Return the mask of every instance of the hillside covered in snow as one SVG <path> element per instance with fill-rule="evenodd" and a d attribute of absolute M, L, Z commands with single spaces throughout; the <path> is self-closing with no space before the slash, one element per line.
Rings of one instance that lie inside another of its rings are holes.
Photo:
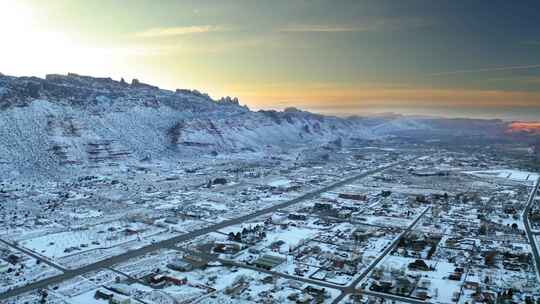
<path fill-rule="evenodd" d="M 465 125 L 461 121 L 433 119 L 416 119 L 402 116 L 369 118 L 361 117 L 342 118 L 319 115 L 291 108 L 284 111 L 252 111 L 238 103 L 238 99 L 227 97 L 215 101 L 207 95 L 194 90 L 179 89 L 175 91 L 166 90 L 134 80 L 130 83 L 104 78 L 96 78 L 74 74 L 62 75 L 47 75 L 45 79 L 30 77 L 13 77 L 0 75 L 0 172 L 8 176 L 18 176 L 28 174 L 51 174 L 68 170 L 73 166 L 99 166 L 112 161 L 140 161 L 146 159 L 174 160 L 204 155 L 214 156 L 233 153 L 248 153 L 282 151 L 295 148 L 312 147 L 324 148 L 330 146 L 357 143 L 364 140 L 378 140 L 413 132 L 448 133 L 449 127 L 453 128 L 452 133 L 481 131 L 485 133 L 494 132 L 504 129 L 504 123 L 500 121 L 477 122 L 480 128 L 470 129 L 468 120 Z"/>

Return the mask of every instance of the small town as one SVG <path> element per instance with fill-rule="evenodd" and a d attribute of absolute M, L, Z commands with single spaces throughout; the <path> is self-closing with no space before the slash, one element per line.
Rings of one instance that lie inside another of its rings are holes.
<path fill-rule="evenodd" d="M 69 185 L 48 185 L 2 184 L 2 196 L 13 201 L 16 208 L 1 208 L 1 290 L 8 293 L 49 280 L 52 286 L 4 299 L 7 303 L 228 303 L 236 302 L 287 303 L 534 303 L 540 296 L 536 255 L 540 229 L 540 197 L 537 193 L 539 174 L 504 168 L 506 159 L 438 150 L 401 151 L 393 148 L 379 148 L 378 153 L 365 153 L 377 148 L 340 150 L 335 162 L 317 158 L 318 154 L 299 160 L 282 156 L 255 163 L 245 160 L 215 162 L 213 169 L 192 163 L 172 168 L 150 163 L 122 168 L 124 179 L 105 169 L 102 175 L 83 176 Z M 31 197 L 32 204 L 25 203 Z"/>
<path fill-rule="evenodd" d="M 540 0 L 474 0 L 339 0 L 0 0 L 0 304 L 540 304 Z"/>

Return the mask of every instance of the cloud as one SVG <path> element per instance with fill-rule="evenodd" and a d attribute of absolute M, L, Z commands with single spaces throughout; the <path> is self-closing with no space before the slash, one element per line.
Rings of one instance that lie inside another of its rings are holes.
<path fill-rule="evenodd" d="M 293 105 L 308 109 L 321 109 L 325 108 L 339 110 L 351 110 L 351 113 L 360 108 L 367 107 L 407 107 L 428 108 L 432 107 L 466 108 L 474 107 L 488 109 L 495 107 L 539 107 L 540 92 L 489 90 L 459 89 L 442 89 L 408 86 L 407 84 L 382 86 L 374 84 L 374 86 L 365 86 L 352 84 L 342 85 L 330 83 L 326 84 L 299 83 L 295 85 L 287 84 L 271 86 L 249 85 L 226 89 L 247 102 L 252 108 L 270 108 L 282 105 L 287 106 Z"/>
<path fill-rule="evenodd" d="M 484 81 L 489 82 L 504 82 L 509 83 L 507 82 L 522 84 L 540 84 L 540 77 L 532 76 L 521 76 L 517 77 L 507 77 L 489 78 Z"/>
<path fill-rule="evenodd" d="M 415 18 L 381 18 L 374 20 L 367 20 L 363 22 L 354 24 L 323 25 L 319 24 L 291 24 L 279 29 L 278 32 L 303 33 L 328 33 L 351 32 L 369 32 L 380 31 L 397 30 L 407 28 L 421 27 L 428 24 L 427 20 Z"/>
<path fill-rule="evenodd" d="M 207 25 L 200 26 L 196 26 L 174 27 L 163 27 L 151 28 L 135 34 L 135 36 L 145 38 L 168 37 L 174 36 L 187 35 L 207 33 L 214 32 L 221 32 L 230 30 L 231 29 L 223 26 Z"/>
<path fill-rule="evenodd" d="M 291 25 L 278 30 L 281 32 L 320 32 L 324 33 L 341 32 L 354 32 L 369 31 L 370 29 L 369 27 L 347 26 L 337 26 L 315 25 Z"/>
<path fill-rule="evenodd" d="M 540 122 L 514 122 L 509 125 L 509 130 L 507 131 L 514 132 L 527 132 L 531 133 L 540 131 Z"/>
<path fill-rule="evenodd" d="M 521 44 L 527 45 L 534 46 L 540 46 L 540 40 L 527 40 L 529 41 L 525 41 Z"/>
<path fill-rule="evenodd" d="M 534 64 L 532 65 L 509 66 L 499 67 L 485 68 L 475 69 L 461 70 L 442 72 L 428 74 L 427 76 L 441 76 L 457 74 L 472 73 L 492 72 L 499 71 L 517 70 L 528 69 L 533 69 L 540 68 L 540 64 Z"/>

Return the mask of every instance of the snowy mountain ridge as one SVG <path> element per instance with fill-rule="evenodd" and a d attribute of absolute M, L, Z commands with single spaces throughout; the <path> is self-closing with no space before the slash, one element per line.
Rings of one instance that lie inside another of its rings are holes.
<path fill-rule="evenodd" d="M 173 159 L 206 155 L 274 150 L 278 151 L 305 146 L 319 147 L 337 140 L 347 143 L 352 140 L 379 139 L 397 132 L 416 130 L 430 130 L 433 126 L 422 121 L 401 117 L 386 119 L 343 118 L 319 115 L 291 108 L 284 111 L 252 111 L 238 103 L 236 98 L 227 97 L 217 100 L 197 91 L 180 89 L 175 91 L 166 90 L 134 80 L 130 83 L 110 79 L 69 74 L 65 75 L 47 75 L 45 79 L 33 77 L 15 77 L 0 75 L 0 171 L 10 176 L 41 173 L 53 173 L 75 165 L 98 166 L 111 161 L 138 160 L 145 158 Z"/>

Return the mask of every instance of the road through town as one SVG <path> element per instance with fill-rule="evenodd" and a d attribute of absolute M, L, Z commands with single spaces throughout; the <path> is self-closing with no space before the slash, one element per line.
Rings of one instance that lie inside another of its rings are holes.
<path fill-rule="evenodd" d="M 140 248 L 75 269 L 71 270 L 66 270 L 63 274 L 51 277 L 37 282 L 31 283 L 25 286 L 12 289 L 4 293 L 0 294 L 0 301 L 32 291 L 45 288 L 93 271 L 111 267 L 116 264 L 165 248 L 169 248 L 174 247 L 177 243 L 186 241 L 224 228 L 242 223 L 263 215 L 269 214 L 280 209 L 282 209 L 316 197 L 323 193 L 385 170 L 411 161 L 413 159 L 409 159 L 396 162 L 349 177 L 335 183 L 305 194 L 291 200 L 230 220 L 225 221 L 211 226 L 193 231 L 164 240 L 153 243 Z"/>

